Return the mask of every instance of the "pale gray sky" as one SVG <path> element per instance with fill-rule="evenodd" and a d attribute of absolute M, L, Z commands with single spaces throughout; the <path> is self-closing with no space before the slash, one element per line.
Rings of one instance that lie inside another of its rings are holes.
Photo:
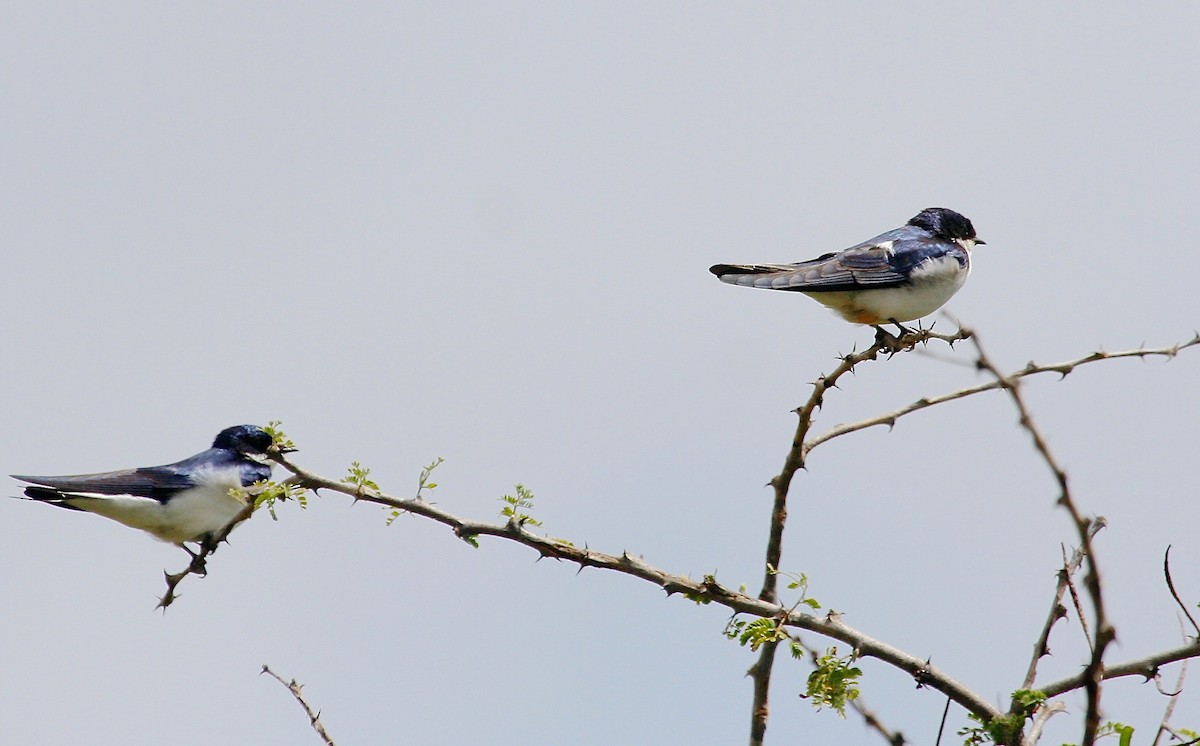
<path fill-rule="evenodd" d="M 970 282 L 949 304 L 1006 367 L 1189 338 L 1200 321 L 1191 260 L 1200 166 L 1200 6 L 1192 2 L 1116 5 L 560 3 L 155 4 L 23 2 L 0 9 L 0 215 L 7 283 L 0 305 L 0 343 L 7 352 L 0 472 L 73 473 L 171 461 L 201 450 L 223 426 L 282 418 L 304 465 L 334 477 L 359 458 L 387 490 L 411 493 L 421 465 L 444 455 L 435 500 L 460 515 L 489 519 L 517 481 L 533 489 L 545 532 L 607 551 L 629 550 L 668 570 L 758 586 L 771 495 L 762 485 L 780 468 L 808 382 L 870 336 L 803 297 L 724 287 L 706 271 L 712 262 L 798 261 L 863 240 L 935 205 L 963 211 L 984 237 Z M 526 549 L 486 540 L 474 551 L 440 527 L 410 517 L 385 528 L 383 512 L 333 495 L 245 524 L 164 617 L 153 611 L 164 569 L 180 569 L 181 552 L 112 522 L 17 500 L 0 501 L 0 720 L 11 743 L 316 743 L 290 695 L 257 673 L 263 662 L 300 681 L 339 744 L 743 743 L 747 735 L 750 654 L 722 638 L 723 610 L 695 607 L 638 581 L 541 561 Z M 997 701 L 1018 685 L 1049 603 L 1060 544 L 1074 538 L 1048 477 L 1000 395 L 952 404 L 820 449 L 795 484 L 784 568 L 810 575 L 812 595 L 857 627 L 934 663 Z M 1113 662 L 1178 644 L 1180 627 L 1159 572 L 1163 547 L 1174 543 L 1175 579 L 1186 599 L 1200 598 L 1195 476 L 1198 353 L 1170 363 L 1113 363 L 1030 384 L 1026 393 L 1085 508 L 1111 520 L 1097 545 L 1119 638 Z M 864 370 L 827 402 L 818 430 L 978 381 L 972 370 L 911 354 Z M 780 659 L 768 739 L 774 743 L 880 744 L 877 735 L 795 698 L 808 671 Z M 944 700 L 884 666 L 866 661 L 863 699 L 915 742 L 932 743 Z M 1110 688 L 1105 709 L 1147 742 L 1166 702 L 1149 686 L 1130 681 Z M 1077 627 L 1059 627 L 1043 680 L 1077 672 L 1083 649 Z M 1200 684 L 1192 683 L 1174 722 L 1200 729 Z M 1078 706 L 1060 724 L 1046 742 L 1078 741 Z"/>

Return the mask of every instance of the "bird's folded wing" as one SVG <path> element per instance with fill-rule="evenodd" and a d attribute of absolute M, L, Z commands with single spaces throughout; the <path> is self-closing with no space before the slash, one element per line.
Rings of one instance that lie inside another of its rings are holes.
<path fill-rule="evenodd" d="M 814 260 L 793 264 L 716 265 L 709 270 L 725 283 L 768 289 L 820 292 L 861 289 L 865 287 L 885 287 L 898 285 L 906 281 L 907 275 L 891 262 L 888 247 L 865 244 L 839 253 L 827 254 Z"/>
<path fill-rule="evenodd" d="M 50 489 L 60 494 L 127 495 L 156 499 L 161 502 L 177 491 L 194 486 L 192 480 L 185 474 L 168 467 L 145 467 L 102 473 L 59 476 L 35 476 L 11 475 L 16 479 Z M 42 499 L 49 497 L 42 489 L 38 494 L 29 496 Z"/>

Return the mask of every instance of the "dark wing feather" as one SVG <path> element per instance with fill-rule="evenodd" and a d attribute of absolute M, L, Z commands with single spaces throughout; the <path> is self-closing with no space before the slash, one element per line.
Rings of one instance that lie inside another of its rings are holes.
<path fill-rule="evenodd" d="M 195 485 L 186 475 L 169 466 L 158 466 L 91 474 L 55 476 L 37 476 L 11 475 L 16 479 L 30 483 L 37 486 L 25 488 L 26 495 L 32 499 L 46 501 L 61 499 L 71 493 L 89 493 L 111 495 L 130 495 L 149 498 L 165 502 L 172 494 Z"/>
<path fill-rule="evenodd" d="M 828 292 L 893 287 L 905 284 L 912 269 L 927 259 L 945 253 L 946 245 L 921 230 L 906 226 L 840 252 L 826 254 L 813 260 L 792 264 L 716 265 L 709 270 L 726 283 L 759 288 L 806 292 Z"/>

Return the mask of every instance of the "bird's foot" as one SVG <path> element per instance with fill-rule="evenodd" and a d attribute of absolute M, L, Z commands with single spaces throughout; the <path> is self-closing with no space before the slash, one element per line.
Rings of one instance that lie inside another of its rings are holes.
<path fill-rule="evenodd" d="M 201 576 L 206 576 L 207 572 L 206 567 L 206 560 L 211 551 L 204 542 L 202 543 L 200 553 L 195 552 L 184 544 L 178 545 L 185 550 L 191 558 L 189 565 L 185 570 L 178 575 L 179 579 L 188 574 L 195 574 Z M 170 578 L 175 576 L 167 576 Z"/>
<path fill-rule="evenodd" d="M 875 338 L 875 344 L 880 347 L 882 351 L 894 354 L 903 348 L 901 337 L 897 337 L 880 326 L 875 326 L 876 333 Z"/>

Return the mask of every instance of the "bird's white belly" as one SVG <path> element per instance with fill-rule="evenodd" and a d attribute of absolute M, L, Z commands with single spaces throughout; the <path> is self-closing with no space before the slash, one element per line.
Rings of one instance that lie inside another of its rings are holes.
<path fill-rule="evenodd" d="M 969 264 L 965 267 L 952 257 L 945 257 L 920 266 L 911 273 L 910 284 L 904 286 L 862 290 L 806 293 L 810 297 L 832 309 L 848 321 L 857 323 L 877 325 L 893 321 L 902 322 L 914 320 L 931 314 L 947 302 L 964 284 L 969 274 Z"/>

